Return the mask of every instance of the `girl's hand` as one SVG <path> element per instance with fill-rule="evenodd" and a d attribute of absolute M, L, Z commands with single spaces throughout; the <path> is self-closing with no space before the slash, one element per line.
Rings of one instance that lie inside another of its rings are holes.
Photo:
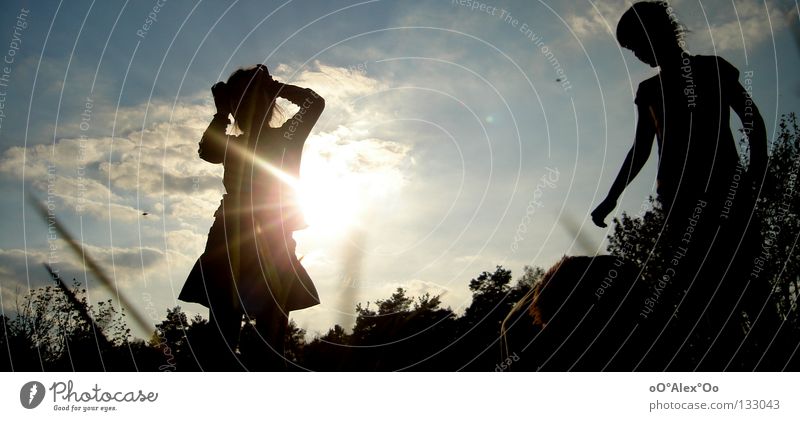
<path fill-rule="evenodd" d="M 214 97 L 215 105 L 217 109 L 217 113 L 226 115 L 230 113 L 230 101 L 228 93 L 227 86 L 225 82 L 218 82 L 212 86 L 211 90 Z"/>
<path fill-rule="evenodd" d="M 616 200 L 608 198 L 603 200 L 591 214 L 592 220 L 595 225 L 602 228 L 608 227 L 604 220 L 613 210 L 617 205 Z"/>
<path fill-rule="evenodd" d="M 270 75 L 269 75 L 264 82 L 264 88 L 267 92 L 268 96 L 272 97 L 279 96 L 281 92 L 280 93 L 283 84 L 277 81 Z"/>

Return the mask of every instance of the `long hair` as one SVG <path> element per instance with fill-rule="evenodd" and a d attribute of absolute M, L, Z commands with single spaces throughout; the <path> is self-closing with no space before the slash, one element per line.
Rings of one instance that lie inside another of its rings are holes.
<path fill-rule="evenodd" d="M 283 110 L 276 104 L 277 97 L 276 92 L 268 93 L 266 87 L 271 78 L 266 65 L 262 64 L 238 69 L 230 75 L 227 82 L 230 104 L 236 125 L 241 130 L 246 132 L 256 125 L 260 128 L 265 122 L 272 127 L 278 126 L 283 121 Z"/>

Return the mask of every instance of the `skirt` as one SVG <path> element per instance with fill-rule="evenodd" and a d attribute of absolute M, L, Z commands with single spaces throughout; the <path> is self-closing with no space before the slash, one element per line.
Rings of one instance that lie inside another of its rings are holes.
<path fill-rule="evenodd" d="M 296 244 L 292 237 L 292 231 L 287 229 L 278 217 L 270 217 L 262 213 L 254 216 L 249 194 L 225 194 L 215 214 L 215 219 L 209 233 L 205 249 L 190 272 L 178 297 L 182 301 L 197 303 L 221 311 L 236 311 L 250 317 L 271 313 L 276 306 L 285 312 L 307 308 L 320 303 L 317 291 L 310 277 L 295 254 Z"/>

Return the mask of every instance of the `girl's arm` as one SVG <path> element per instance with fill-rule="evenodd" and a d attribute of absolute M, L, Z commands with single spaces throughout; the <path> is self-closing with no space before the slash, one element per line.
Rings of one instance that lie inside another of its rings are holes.
<path fill-rule="evenodd" d="M 227 143 L 226 129 L 229 123 L 229 115 L 230 111 L 226 91 L 226 86 L 224 82 L 217 82 L 212 88 L 217 111 L 208 127 L 203 134 L 199 146 L 198 153 L 201 158 L 208 162 L 218 164 L 223 162 Z"/>
<path fill-rule="evenodd" d="M 295 177 L 299 176 L 300 161 L 304 144 L 312 129 L 324 110 L 325 103 L 324 99 L 312 90 L 292 85 L 277 83 L 278 96 L 286 99 L 298 106 L 299 110 L 280 127 L 280 137 L 283 142 L 277 146 L 282 150 L 283 156 L 274 158 L 280 158 L 281 168 L 289 174 Z"/>
<path fill-rule="evenodd" d="M 216 113 L 209 125 L 203 134 L 199 144 L 198 153 L 201 159 L 211 163 L 218 164 L 223 162 L 225 153 L 227 138 L 226 131 L 229 121 L 228 114 Z"/>
<path fill-rule="evenodd" d="M 749 170 L 750 178 L 755 184 L 760 184 L 765 174 L 767 162 L 767 140 L 765 124 L 761 115 L 758 109 L 747 90 L 736 80 L 736 85 L 732 91 L 736 93 L 731 97 L 731 107 L 739 117 L 743 125 L 744 131 L 748 141 L 750 153 L 750 161 Z"/>
<path fill-rule="evenodd" d="M 286 99 L 300 107 L 297 113 L 283 124 L 283 139 L 290 141 L 298 140 L 301 146 L 311 131 L 314 125 L 321 115 L 325 107 L 325 103 L 324 99 L 311 89 L 303 88 L 294 85 L 286 84 L 280 84 L 278 96 Z"/>
<path fill-rule="evenodd" d="M 617 205 L 617 201 L 620 196 L 629 183 L 635 178 L 644 166 L 651 152 L 653 140 L 656 131 L 654 123 L 650 115 L 649 108 L 640 104 L 638 107 L 638 119 L 634 142 L 626 157 L 618 174 L 612 185 L 607 197 L 603 200 L 591 214 L 593 222 L 600 227 L 606 228 L 605 219 Z"/>

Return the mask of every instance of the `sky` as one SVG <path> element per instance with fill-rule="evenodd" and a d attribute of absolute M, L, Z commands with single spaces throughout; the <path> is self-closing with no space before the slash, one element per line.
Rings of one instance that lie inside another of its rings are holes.
<path fill-rule="evenodd" d="M 618 46 L 613 36 L 617 21 L 630 1 L 302 1 L 2 1 L 0 7 L 0 183 L 0 310 L 13 315 L 18 297 L 49 282 L 41 263 L 49 262 L 65 277 L 86 285 L 91 302 L 121 293 L 155 324 L 176 304 L 191 314 L 208 314 L 203 307 L 176 300 L 190 267 L 201 254 L 222 193 L 222 166 L 206 163 L 197 156 L 197 142 L 215 111 L 209 87 L 240 67 L 264 62 L 279 81 L 314 89 L 326 99 L 326 108 L 304 147 L 299 189 L 310 228 L 294 234 L 302 260 L 319 290 L 323 304 L 289 315 L 311 335 L 323 334 L 335 323 L 351 324 L 355 302 L 376 302 L 402 286 L 412 295 L 436 294 L 457 313 L 470 303 L 469 280 L 502 264 L 518 278 L 526 265 L 548 267 L 565 254 L 603 254 L 608 230 L 592 226 L 588 214 L 603 198 L 632 143 L 636 117 L 633 99 L 638 83 L 657 72 Z M 689 31 L 687 42 L 692 54 L 721 55 L 740 70 L 740 80 L 751 92 L 773 138 L 781 114 L 800 111 L 798 5 L 792 1 L 719 0 L 670 2 Z M 111 278 L 115 289 L 109 292 L 35 212 L 28 197 L 42 202 Z M 639 213 L 654 190 L 656 154 L 626 191 L 616 212 Z M 288 116 L 297 109 L 284 103 Z"/>

